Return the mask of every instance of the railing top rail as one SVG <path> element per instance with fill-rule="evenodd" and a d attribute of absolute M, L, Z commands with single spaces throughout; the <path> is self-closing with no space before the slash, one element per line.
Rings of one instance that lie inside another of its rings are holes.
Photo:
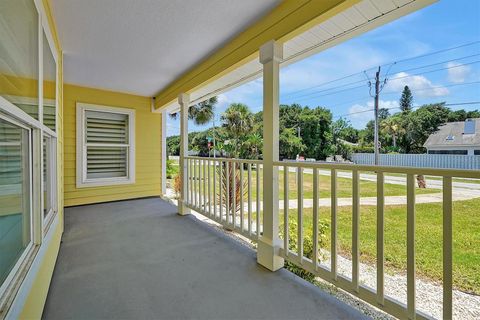
<path fill-rule="evenodd" d="M 235 158 L 226 158 L 214 157 L 216 158 L 210 157 L 188 156 L 186 156 L 183 158 L 188 159 L 206 160 L 215 161 L 231 162 L 238 163 L 245 163 L 258 164 L 262 164 L 262 160 L 241 159 Z"/>
<path fill-rule="evenodd" d="M 372 171 L 388 173 L 411 174 L 416 174 L 451 177 L 469 178 L 480 179 L 480 170 L 457 169 L 453 169 L 418 167 L 404 167 L 386 166 L 364 165 L 345 163 L 314 162 L 305 162 L 283 161 L 278 161 L 274 162 L 274 166 L 300 167 L 305 168 L 330 169 L 366 171 Z"/>

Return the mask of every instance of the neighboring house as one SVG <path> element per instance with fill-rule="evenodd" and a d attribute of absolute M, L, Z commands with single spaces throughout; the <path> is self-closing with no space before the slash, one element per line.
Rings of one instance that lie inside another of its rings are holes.
<path fill-rule="evenodd" d="M 445 154 L 468 155 L 480 155 L 480 118 L 468 119 L 463 122 L 454 122 L 448 123 L 440 127 L 438 131 L 430 135 L 424 145 L 428 154 Z"/>

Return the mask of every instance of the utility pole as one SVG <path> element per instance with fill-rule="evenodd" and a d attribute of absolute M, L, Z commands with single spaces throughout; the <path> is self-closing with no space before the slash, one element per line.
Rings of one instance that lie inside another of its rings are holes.
<path fill-rule="evenodd" d="M 297 127 L 297 132 L 298 138 L 301 138 L 301 128 L 299 127 Z"/>
<path fill-rule="evenodd" d="M 380 152 L 379 139 L 379 96 L 381 88 L 380 87 L 380 74 L 381 68 L 379 65 L 375 78 L 375 86 L 374 107 L 375 124 L 374 133 L 374 143 L 375 161 L 375 165 L 379 165 Z"/>

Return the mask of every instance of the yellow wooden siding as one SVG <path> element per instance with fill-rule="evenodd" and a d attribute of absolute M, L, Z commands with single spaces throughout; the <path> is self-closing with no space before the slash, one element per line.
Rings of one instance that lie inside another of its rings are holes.
<path fill-rule="evenodd" d="M 128 94 L 108 91 L 65 84 L 64 103 L 64 116 L 63 120 L 64 128 L 64 190 L 65 206 L 69 206 L 101 202 L 160 195 L 161 191 L 161 115 L 152 113 L 150 98 Z M 76 188 L 76 102 L 135 109 L 135 183 L 115 186 L 92 187 Z"/>

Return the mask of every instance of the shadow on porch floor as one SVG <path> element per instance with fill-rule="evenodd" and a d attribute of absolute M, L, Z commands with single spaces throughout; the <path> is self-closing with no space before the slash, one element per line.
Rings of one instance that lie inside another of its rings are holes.
<path fill-rule="evenodd" d="M 65 231 L 43 315 L 44 319 L 255 319 L 361 319 L 366 317 L 354 309 L 285 270 L 272 273 L 257 264 L 255 252 L 191 216 L 182 217 L 176 214 L 178 208 L 158 198 L 151 198 L 67 208 L 65 210 Z"/>

